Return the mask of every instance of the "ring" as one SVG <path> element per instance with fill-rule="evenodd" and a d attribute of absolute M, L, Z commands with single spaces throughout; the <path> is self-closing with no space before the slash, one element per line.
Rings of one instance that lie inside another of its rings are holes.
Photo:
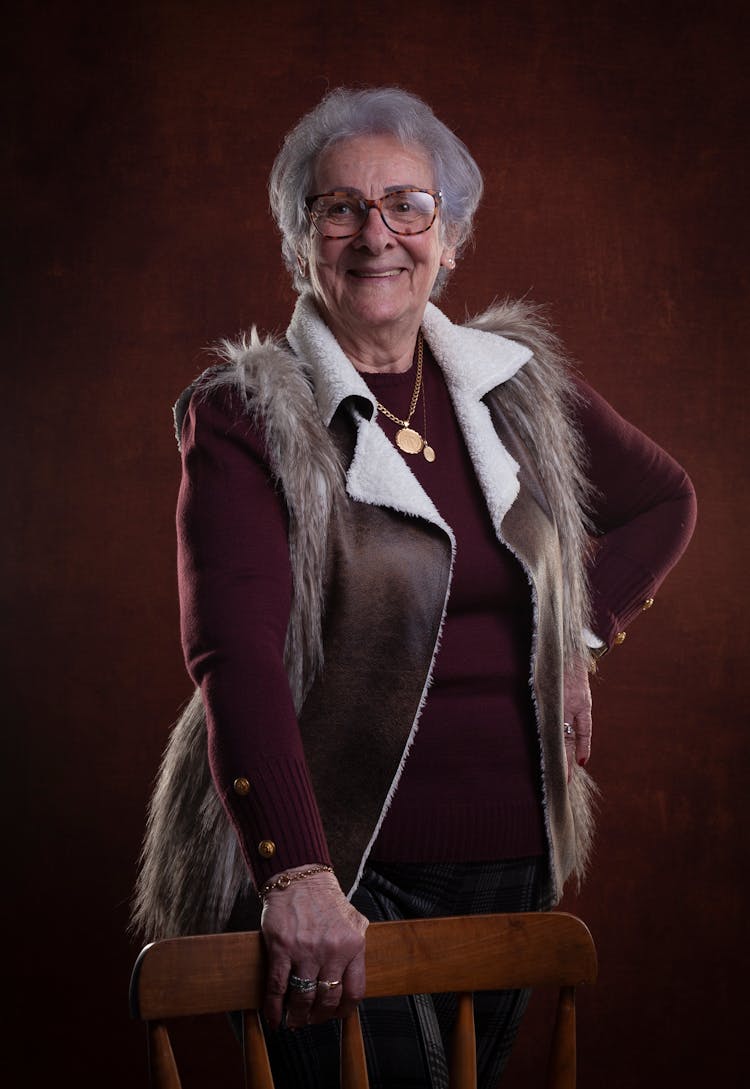
<path fill-rule="evenodd" d="M 565 736 L 575 736 L 575 732 L 573 728 L 570 723 L 564 721 L 563 726 Z"/>
<path fill-rule="evenodd" d="M 294 974 L 290 974 L 288 982 L 288 989 L 300 993 L 308 993 L 314 991 L 318 985 L 316 980 L 300 977 Z"/>
<path fill-rule="evenodd" d="M 326 980 L 318 979 L 318 986 L 327 988 L 328 989 L 332 989 L 342 984 L 340 980 Z"/>

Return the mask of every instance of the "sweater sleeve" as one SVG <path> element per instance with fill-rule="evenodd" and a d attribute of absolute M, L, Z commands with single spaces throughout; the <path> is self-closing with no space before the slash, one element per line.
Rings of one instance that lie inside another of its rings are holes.
<path fill-rule="evenodd" d="M 696 522 L 696 499 L 693 485 L 683 468 L 656 443 L 623 418 L 601 396 L 580 380 L 576 381 L 582 398 L 578 406 L 579 424 L 588 449 L 588 472 L 595 489 L 592 505 L 594 544 L 589 572 L 592 597 L 594 632 L 609 648 L 624 641 L 629 624 L 652 605 L 657 591 L 690 542 Z"/>
<path fill-rule="evenodd" d="M 177 510 L 178 568 L 182 644 L 188 671 L 201 690 L 207 714 L 209 762 L 216 787 L 240 841 L 245 859 L 257 885 L 283 869 L 308 863 L 330 863 L 330 859 L 307 767 L 283 659 L 284 644 L 291 606 L 292 580 L 287 540 L 288 522 L 285 504 L 274 483 L 266 461 L 262 434 L 234 404 L 228 390 L 206 398 L 193 396 L 181 430 L 183 467 Z"/>

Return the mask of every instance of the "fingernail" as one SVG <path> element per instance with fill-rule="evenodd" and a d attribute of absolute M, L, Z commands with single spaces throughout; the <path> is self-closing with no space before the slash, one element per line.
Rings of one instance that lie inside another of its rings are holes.
<path fill-rule="evenodd" d="M 587 763 L 587 759 L 585 758 L 580 758 L 578 761 L 579 766 L 584 767 L 585 767 Z"/>

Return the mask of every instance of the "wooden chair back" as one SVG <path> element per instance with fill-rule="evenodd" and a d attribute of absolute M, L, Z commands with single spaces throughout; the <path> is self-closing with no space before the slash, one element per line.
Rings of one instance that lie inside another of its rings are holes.
<path fill-rule="evenodd" d="M 476 1089 L 476 1057 L 472 994 L 476 991 L 551 986 L 558 990 L 558 1005 L 547 1070 L 547 1089 L 574 1089 L 576 1082 L 575 987 L 596 980 L 597 961 L 594 943 L 586 924 L 572 914 L 555 912 L 482 915 L 371 923 L 366 935 L 367 997 L 457 991 L 459 1006 L 450 1052 L 450 1089 Z M 245 1081 L 249 1089 L 275 1089 L 258 1012 L 262 1004 L 266 974 L 265 951 L 258 931 L 159 940 L 145 947 L 136 961 L 131 980 L 131 1011 L 147 1024 L 148 1064 L 153 1089 L 182 1089 L 166 1023 L 180 1017 L 243 1011 L 243 1057 Z M 342 1024 L 341 1089 L 369 1089 L 359 1018 L 357 1011 Z"/>

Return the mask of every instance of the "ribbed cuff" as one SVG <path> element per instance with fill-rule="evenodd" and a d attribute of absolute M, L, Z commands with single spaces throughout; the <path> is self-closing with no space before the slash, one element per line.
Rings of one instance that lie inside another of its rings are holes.
<path fill-rule="evenodd" d="M 625 630 L 635 617 L 642 611 L 645 600 L 653 596 L 656 585 L 656 578 L 652 572 L 622 553 L 610 552 L 605 547 L 598 555 L 590 578 L 592 590 L 592 628 L 611 648 L 618 633 Z"/>
<path fill-rule="evenodd" d="M 257 887 L 274 875 L 289 868 L 314 863 L 330 864 L 330 858 L 307 767 L 303 760 L 284 758 L 276 760 L 267 760 L 253 767 L 247 793 L 243 797 L 230 788 L 225 797 L 225 803 L 239 838 L 243 853 Z"/>

